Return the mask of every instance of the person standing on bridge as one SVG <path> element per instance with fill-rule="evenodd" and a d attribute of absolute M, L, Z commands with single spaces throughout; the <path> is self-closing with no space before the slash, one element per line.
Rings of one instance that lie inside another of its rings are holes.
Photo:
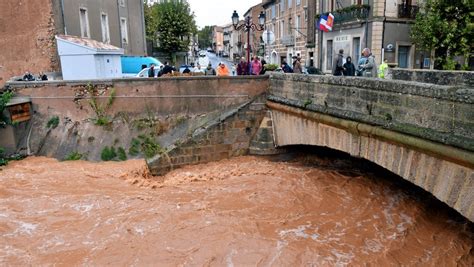
<path fill-rule="evenodd" d="M 204 74 L 207 76 L 214 76 L 216 75 L 216 71 L 212 68 L 212 66 L 210 62 L 207 67 L 204 71 Z"/>
<path fill-rule="evenodd" d="M 242 57 L 237 67 L 237 75 L 249 75 L 249 68 L 245 57 Z"/>
<path fill-rule="evenodd" d="M 230 73 L 228 67 L 222 62 L 220 62 L 219 66 L 217 68 L 217 76 L 230 76 Z"/>
<path fill-rule="evenodd" d="M 334 63 L 333 64 L 332 74 L 335 76 L 342 76 L 343 74 L 344 69 L 343 64 L 343 56 L 344 50 L 340 48 L 339 53 L 335 59 Z"/>
<path fill-rule="evenodd" d="M 372 54 L 369 48 L 364 48 L 362 53 L 367 59 L 365 64 L 361 66 L 364 70 L 363 76 L 366 77 L 370 77 L 377 78 L 377 66 L 375 61 L 375 57 Z"/>
<path fill-rule="evenodd" d="M 262 68 L 262 65 L 257 56 L 255 56 L 251 63 L 251 75 L 259 75 Z"/>

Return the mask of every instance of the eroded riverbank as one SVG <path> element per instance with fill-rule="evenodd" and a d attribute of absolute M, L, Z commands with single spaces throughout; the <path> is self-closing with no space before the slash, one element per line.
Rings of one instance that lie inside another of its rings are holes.
<path fill-rule="evenodd" d="M 35 157 L 12 163 L 0 172 L 0 262 L 6 265 L 38 265 L 55 263 L 59 265 L 98 265 L 223 266 L 282 266 L 359 265 L 370 263 L 380 266 L 395 265 L 470 266 L 474 264 L 472 225 L 452 214 L 452 211 L 432 200 L 424 201 L 416 194 L 392 182 L 392 178 L 361 171 L 349 164 L 339 164 L 326 160 L 307 156 L 283 162 L 248 156 L 201 165 L 190 166 L 174 171 L 159 179 L 147 176 L 145 162 L 140 160 L 121 162 L 94 163 L 81 161 L 71 162 L 58 162 L 54 159 Z"/>

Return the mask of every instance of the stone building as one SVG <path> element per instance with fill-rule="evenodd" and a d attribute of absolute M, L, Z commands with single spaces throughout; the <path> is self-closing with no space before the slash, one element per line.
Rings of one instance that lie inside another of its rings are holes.
<path fill-rule="evenodd" d="M 224 34 L 223 27 L 219 26 L 215 26 L 213 27 L 212 36 L 212 49 L 216 52 L 214 53 L 219 54 L 223 52 L 224 47 L 223 43 L 224 39 Z"/>
<path fill-rule="evenodd" d="M 266 16 L 266 29 L 272 31 L 275 35 L 275 43 L 266 47 L 266 56 L 269 60 L 270 63 L 281 64 L 284 60 L 291 64 L 291 58 L 294 56 L 300 56 L 304 64 L 310 57 L 307 45 L 308 29 L 308 24 L 315 20 L 314 19 L 310 19 L 308 15 L 308 0 L 267 0 L 263 2 L 263 6 Z"/>
<path fill-rule="evenodd" d="M 339 49 L 344 49 L 344 57 L 351 56 L 353 61 L 357 61 L 364 47 L 370 47 L 379 65 L 384 57 L 388 60 L 389 64 L 403 68 L 421 68 L 430 64 L 424 59 L 430 56 L 416 52 L 415 47 L 409 36 L 410 28 L 419 9 L 418 4 L 421 0 L 263 0 L 263 7 L 267 16 L 266 27 L 275 34 L 275 43 L 267 47 L 266 55 L 271 63 L 280 64 L 283 60 L 290 61 L 291 57 L 296 55 L 301 57 L 304 65 L 317 67 L 326 72 L 331 72 L 333 60 Z M 335 16 L 334 26 L 332 32 L 323 32 L 316 28 L 319 15 L 331 13 Z"/>
<path fill-rule="evenodd" d="M 65 34 L 86 37 L 125 49 L 125 54 L 140 55 L 146 54 L 143 10 L 143 2 L 138 0 L 104 0 L 100 1 L 72 0 L 1 0 L 0 5 L 0 31 L 3 35 L 0 39 L 0 87 L 13 76 L 18 76 L 27 71 L 37 74 L 41 72 L 59 71 L 59 63 L 54 35 Z"/>
<path fill-rule="evenodd" d="M 246 55 L 242 55 L 247 57 L 246 52 L 247 45 L 251 44 L 250 45 L 250 57 L 257 56 L 264 56 L 263 49 L 261 35 L 262 37 L 262 31 L 254 30 L 250 30 L 250 41 L 248 44 L 247 35 L 247 31 L 242 34 L 244 46 L 244 54 Z M 262 3 L 257 5 L 253 6 L 247 10 L 243 17 L 245 18 L 250 17 L 250 22 L 257 25 L 259 24 L 259 17 L 261 12 L 264 11 Z"/>
<path fill-rule="evenodd" d="M 418 11 L 417 0 L 322 0 L 316 1 L 316 6 L 309 6 L 319 14 L 326 14 L 330 12 L 335 16 L 333 31 L 325 32 L 316 29 L 316 41 L 315 45 L 318 49 L 318 66 L 325 72 L 331 72 L 334 57 L 340 49 L 344 49 L 344 57 L 351 56 L 354 62 L 357 62 L 364 47 L 370 47 L 378 65 L 386 58 L 391 65 L 403 68 L 422 68 L 424 63 L 424 55 L 415 52 L 415 46 L 411 41 L 409 34 L 410 26 L 413 22 Z"/>

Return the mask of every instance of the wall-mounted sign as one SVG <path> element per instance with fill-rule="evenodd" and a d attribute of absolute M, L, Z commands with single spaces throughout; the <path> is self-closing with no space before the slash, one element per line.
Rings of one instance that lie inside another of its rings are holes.
<path fill-rule="evenodd" d="M 336 36 L 334 39 L 335 42 L 349 42 L 351 40 L 351 36 L 349 35 L 343 35 L 339 36 Z"/>
<path fill-rule="evenodd" d="M 392 44 L 388 44 L 385 49 L 386 52 L 393 52 L 394 48 L 394 45 Z"/>

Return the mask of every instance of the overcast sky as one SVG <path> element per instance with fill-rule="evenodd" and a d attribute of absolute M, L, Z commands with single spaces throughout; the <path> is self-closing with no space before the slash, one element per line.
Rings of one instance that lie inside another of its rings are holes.
<path fill-rule="evenodd" d="M 190 2 L 191 9 L 195 14 L 195 19 L 198 27 L 201 28 L 208 25 L 217 25 L 221 26 L 226 24 L 231 23 L 231 17 L 234 10 L 236 10 L 241 18 L 242 19 L 243 14 L 251 7 L 262 2 L 262 0 L 188 0 L 189 4 Z"/>

